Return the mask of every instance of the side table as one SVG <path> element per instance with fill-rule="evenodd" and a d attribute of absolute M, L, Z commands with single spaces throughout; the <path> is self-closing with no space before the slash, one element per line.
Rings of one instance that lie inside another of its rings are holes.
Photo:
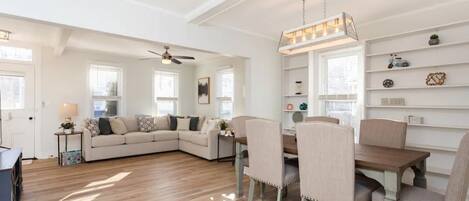
<path fill-rule="evenodd" d="M 65 137 L 65 152 L 68 152 L 68 137 L 71 136 L 79 135 L 80 137 L 80 151 L 81 159 L 83 159 L 83 132 L 81 131 L 75 131 L 73 132 L 68 134 L 63 132 L 58 132 L 53 135 L 55 135 L 57 136 L 57 140 L 58 148 L 57 146 L 58 162 L 59 166 L 63 165 L 62 164 L 62 158 L 60 150 L 60 137 L 63 136 Z"/>
<path fill-rule="evenodd" d="M 222 133 L 220 132 L 217 136 L 217 162 L 232 162 L 234 166 L 235 152 L 235 137 L 233 133 L 228 134 L 226 133 Z M 220 138 L 224 138 L 222 137 L 227 138 L 232 138 L 233 146 L 232 152 L 232 156 L 224 157 L 225 158 L 220 158 Z M 227 159 L 229 160 L 226 160 Z"/>

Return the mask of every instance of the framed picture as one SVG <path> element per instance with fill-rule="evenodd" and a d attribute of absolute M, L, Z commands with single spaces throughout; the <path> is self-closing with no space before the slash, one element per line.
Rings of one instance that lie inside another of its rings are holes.
<path fill-rule="evenodd" d="M 210 104 L 210 78 L 208 77 L 204 77 L 206 78 L 200 78 L 198 81 L 198 103 L 201 104 Z"/>

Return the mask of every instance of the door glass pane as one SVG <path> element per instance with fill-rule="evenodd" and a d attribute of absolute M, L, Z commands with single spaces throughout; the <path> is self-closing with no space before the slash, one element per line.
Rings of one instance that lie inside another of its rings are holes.
<path fill-rule="evenodd" d="M 90 79 L 92 90 L 93 96 L 118 96 L 118 87 L 119 71 L 111 69 L 97 68 L 92 68 L 90 74 Z"/>
<path fill-rule="evenodd" d="M 25 97 L 25 80 L 23 76 L 1 75 L 0 76 L 0 82 L 1 104 L 1 108 L 4 109 L 24 109 Z"/>
<path fill-rule="evenodd" d="M 230 119 L 232 118 L 233 102 L 231 101 L 221 101 L 220 104 L 220 110 L 219 114 L 220 118 L 225 119 Z"/>
<path fill-rule="evenodd" d="M 93 103 L 94 112 L 94 116 L 97 117 L 102 117 L 117 116 L 118 112 L 118 101 L 116 100 L 95 100 Z"/>
<path fill-rule="evenodd" d="M 170 114 L 173 115 L 175 114 L 176 102 L 174 101 L 169 101 L 159 100 L 161 101 L 157 101 L 157 114 L 158 116 L 162 116 Z"/>
<path fill-rule="evenodd" d="M 32 61 L 32 50 L 30 49 L 21 48 L 4 46 L 0 46 L 0 59 L 10 60 L 25 61 Z"/>
<path fill-rule="evenodd" d="M 354 55 L 352 56 L 342 57 L 330 59 L 327 60 L 327 94 L 331 95 L 332 94 L 353 94 L 357 93 L 358 79 L 358 56 Z"/>

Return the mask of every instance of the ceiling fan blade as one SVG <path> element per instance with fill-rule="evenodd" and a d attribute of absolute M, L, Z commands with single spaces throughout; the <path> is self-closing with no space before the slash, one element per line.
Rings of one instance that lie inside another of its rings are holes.
<path fill-rule="evenodd" d="M 190 59 L 195 60 L 195 58 L 191 56 L 172 56 L 173 58 L 184 59 Z"/>
<path fill-rule="evenodd" d="M 149 53 L 155 54 L 161 56 L 162 56 L 162 55 L 158 53 L 151 50 L 148 50 Z"/>
<path fill-rule="evenodd" d="M 160 58 L 155 58 L 157 57 L 153 58 L 141 58 L 138 60 L 147 60 L 158 59 Z"/>
<path fill-rule="evenodd" d="M 174 58 L 173 58 L 170 60 L 174 63 L 178 64 L 182 64 L 182 62 Z"/>

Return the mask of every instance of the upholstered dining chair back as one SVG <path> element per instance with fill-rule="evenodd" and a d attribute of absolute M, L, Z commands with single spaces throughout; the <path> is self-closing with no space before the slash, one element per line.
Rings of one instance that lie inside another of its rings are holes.
<path fill-rule="evenodd" d="M 301 123 L 297 125 L 297 137 L 300 181 L 300 191 L 302 197 L 311 200 L 344 201 L 354 201 L 355 177 L 354 142 L 354 137 L 353 128 L 350 127 L 326 123 L 313 122 L 309 123 Z"/>
<path fill-rule="evenodd" d="M 281 132 L 280 123 L 275 121 L 260 119 L 246 120 L 246 131 L 247 135 L 249 159 L 249 176 L 257 181 L 275 186 L 280 188 L 284 186 L 284 169 L 283 146 L 283 138 Z"/>
<path fill-rule="evenodd" d="M 466 133 L 462 139 L 459 146 L 453 166 L 452 171 L 450 176 L 446 194 L 445 201 L 465 201 L 468 190 L 469 184 L 469 133 Z"/>
<path fill-rule="evenodd" d="M 237 138 L 240 137 L 246 137 L 246 122 L 247 120 L 256 119 L 256 117 L 250 116 L 240 116 L 232 118 L 231 123 L 233 130 L 234 134 Z"/>
<path fill-rule="evenodd" d="M 359 143 L 362 144 L 378 146 L 401 149 L 405 148 L 405 144 L 407 127 L 407 123 L 390 120 L 382 119 L 367 119 L 361 121 L 360 130 L 360 134 Z"/>
<path fill-rule="evenodd" d="M 335 124 L 339 124 L 340 120 L 339 119 L 325 116 L 314 116 L 310 117 L 305 117 L 304 121 L 307 122 L 326 122 Z"/>

